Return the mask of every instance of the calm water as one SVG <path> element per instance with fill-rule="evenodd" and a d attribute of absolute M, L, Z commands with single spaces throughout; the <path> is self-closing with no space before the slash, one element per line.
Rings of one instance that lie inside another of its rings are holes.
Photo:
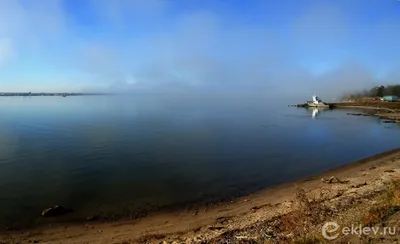
<path fill-rule="evenodd" d="M 117 217 L 136 216 L 149 210 L 198 202 L 219 200 L 240 195 L 283 182 L 308 176 L 387 150 L 400 147 L 400 131 L 397 125 L 385 125 L 377 118 L 347 116 L 348 110 L 336 110 L 320 111 L 314 119 L 312 110 L 293 108 L 277 104 L 273 105 L 266 99 L 237 97 L 224 99 L 215 97 L 204 98 L 140 97 L 94 96 L 90 97 L 66 97 L 0 98 L 0 225 L 14 227 L 41 224 L 51 221 L 40 217 L 41 211 L 48 206 L 59 204 L 75 209 L 74 213 L 55 221 L 81 220 L 89 216 Z"/>

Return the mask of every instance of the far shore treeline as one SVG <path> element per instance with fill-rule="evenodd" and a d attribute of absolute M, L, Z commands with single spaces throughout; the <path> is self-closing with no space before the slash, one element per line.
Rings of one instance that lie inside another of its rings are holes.
<path fill-rule="evenodd" d="M 395 85 L 379 86 L 374 87 L 369 90 L 365 90 L 358 92 L 350 93 L 343 96 L 343 99 L 355 100 L 358 99 L 369 97 L 373 98 L 378 97 L 388 96 L 392 95 L 400 97 L 400 83 L 399 85 Z"/>

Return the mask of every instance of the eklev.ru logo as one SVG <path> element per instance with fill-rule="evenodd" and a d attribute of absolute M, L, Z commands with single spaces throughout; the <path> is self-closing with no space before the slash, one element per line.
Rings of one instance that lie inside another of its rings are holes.
<path fill-rule="evenodd" d="M 338 238 L 341 234 L 345 236 L 350 235 L 355 235 L 359 236 L 366 235 L 373 235 L 378 236 L 378 235 L 382 236 L 389 235 L 396 235 L 397 231 L 396 227 L 365 227 L 360 224 L 361 225 L 356 225 L 352 224 L 351 227 L 345 227 L 341 228 L 341 226 L 335 222 L 326 222 L 322 227 L 322 234 L 325 239 L 330 240 L 334 240 Z"/>

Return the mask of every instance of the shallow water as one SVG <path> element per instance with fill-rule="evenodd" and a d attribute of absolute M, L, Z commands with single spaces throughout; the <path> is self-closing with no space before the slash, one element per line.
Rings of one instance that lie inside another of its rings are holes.
<path fill-rule="evenodd" d="M 266 187 L 312 175 L 387 150 L 397 148 L 400 144 L 400 131 L 397 125 L 385 124 L 375 117 L 358 117 L 346 115 L 352 110 L 326 110 L 318 112 L 301 108 L 273 105 L 266 98 L 253 98 L 233 97 L 229 98 L 209 97 L 176 98 L 168 97 L 89 96 L 85 97 L 0 97 L 0 226 L 23 227 L 46 223 L 50 221 L 82 220 L 89 216 L 119 217 L 134 216 L 154 209 L 191 203 L 220 200 L 245 194 Z M 57 204 L 72 208 L 75 212 L 68 216 L 54 220 L 45 220 L 40 217 L 42 209 Z"/>

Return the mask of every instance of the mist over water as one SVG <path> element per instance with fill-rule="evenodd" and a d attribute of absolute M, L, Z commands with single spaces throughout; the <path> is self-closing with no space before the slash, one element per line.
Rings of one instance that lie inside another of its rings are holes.
<path fill-rule="evenodd" d="M 325 110 L 317 111 L 287 107 L 287 103 L 265 96 L 247 94 L 233 95 L 211 94 L 207 96 L 137 95 L 112 96 L 0 98 L 0 109 L 2 116 L 0 123 L 0 213 L 1 226 L 17 227 L 43 224 L 53 220 L 41 219 L 40 214 L 43 209 L 58 204 L 72 208 L 74 212 L 55 221 L 85 220 L 88 216 L 98 215 L 108 218 L 136 216 L 159 209 L 196 203 L 215 201 L 246 194 L 266 187 L 312 175 L 380 152 L 398 147 L 400 140 L 400 131 L 397 125 L 387 125 L 372 117 L 357 117 L 345 115 L 350 110 Z"/>
<path fill-rule="evenodd" d="M 328 102 L 354 90 L 368 89 L 373 86 L 396 83 L 400 77 L 398 60 L 400 36 L 398 29 L 400 22 L 398 12 L 400 5 L 396 0 L 376 1 L 372 0 L 332 1 L 301 0 L 294 3 L 290 0 L 272 1 L 204 1 L 200 3 L 163 0 L 87 0 L 79 5 L 73 1 L 50 1 L 42 0 L 35 3 L 5 0 L 0 2 L 0 74 L 1 92 L 107 92 L 137 94 L 168 94 L 172 95 L 193 94 L 256 94 L 301 98 L 316 93 Z M 31 40 L 27 46 L 26 40 Z"/>

